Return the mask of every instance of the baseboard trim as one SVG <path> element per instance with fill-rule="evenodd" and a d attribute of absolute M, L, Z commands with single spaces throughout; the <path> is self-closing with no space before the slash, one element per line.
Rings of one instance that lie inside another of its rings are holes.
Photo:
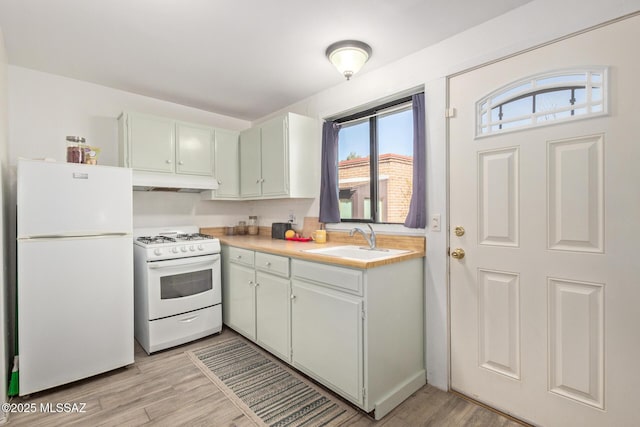
<path fill-rule="evenodd" d="M 413 376 L 386 395 L 379 401 L 375 402 L 374 409 L 374 418 L 378 421 L 410 396 L 426 384 L 426 374 L 425 370 L 421 370 Z"/>

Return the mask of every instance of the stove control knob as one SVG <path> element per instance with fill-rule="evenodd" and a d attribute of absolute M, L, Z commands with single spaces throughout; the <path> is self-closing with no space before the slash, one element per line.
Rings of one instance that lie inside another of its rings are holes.
<path fill-rule="evenodd" d="M 181 249 L 182 252 L 187 252 L 187 250 L 188 250 L 186 246 L 182 246 Z"/>
<path fill-rule="evenodd" d="M 205 249 L 204 248 L 202 244 L 199 244 L 197 247 L 197 249 L 201 251 Z"/>
<path fill-rule="evenodd" d="M 161 255 L 162 251 L 158 248 L 157 247 L 154 251 L 154 254 L 157 256 Z"/>
<path fill-rule="evenodd" d="M 189 248 L 190 251 L 195 251 L 195 249 L 194 245 L 191 245 Z"/>
<path fill-rule="evenodd" d="M 175 253 L 173 254 L 178 253 L 178 249 L 177 247 L 173 247 L 172 250 L 172 252 Z"/>

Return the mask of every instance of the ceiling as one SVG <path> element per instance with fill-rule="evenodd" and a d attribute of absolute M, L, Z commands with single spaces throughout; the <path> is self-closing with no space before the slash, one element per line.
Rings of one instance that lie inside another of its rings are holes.
<path fill-rule="evenodd" d="M 364 74 L 522 5 L 531 0 L 322 0 L 116 0 L 98 1 L 76 0 L 0 0 L 0 23 L 10 64 L 91 82 L 242 119 L 254 120 L 332 86 L 342 83 L 344 79 L 325 57 L 326 46 L 339 40 L 356 39 L 371 44 L 373 56 L 359 74 Z"/>

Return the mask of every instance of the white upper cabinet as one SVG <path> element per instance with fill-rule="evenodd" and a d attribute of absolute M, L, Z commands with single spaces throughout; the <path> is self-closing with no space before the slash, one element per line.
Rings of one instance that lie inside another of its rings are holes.
<path fill-rule="evenodd" d="M 269 120 L 257 126 L 241 132 L 240 139 L 240 175 L 241 197 L 246 199 L 295 198 L 313 198 L 319 193 L 320 130 L 316 119 L 289 113 Z"/>
<path fill-rule="evenodd" d="M 175 140 L 174 123 L 172 120 L 150 116 L 137 114 L 131 114 L 125 118 L 127 126 L 126 137 L 129 143 L 128 148 L 129 157 L 124 166 L 127 166 L 137 170 L 156 172 L 174 172 L 175 148 Z M 121 154 L 124 154 L 121 149 Z"/>
<path fill-rule="evenodd" d="M 239 132 L 216 129 L 215 133 L 214 156 L 214 174 L 218 183 L 218 189 L 214 191 L 213 198 L 220 199 L 236 199 L 240 196 L 239 155 Z"/>
<path fill-rule="evenodd" d="M 243 198 L 258 197 L 262 195 L 262 172 L 261 167 L 262 163 L 261 158 L 261 128 L 256 127 L 240 132 L 240 183 L 241 195 Z"/>
<path fill-rule="evenodd" d="M 138 113 L 126 112 L 119 117 L 119 140 L 120 166 L 131 168 L 143 175 L 160 175 L 176 178 L 203 179 L 208 176 L 213 185 L 201 188 L 211 190 L 202 193 L 202 199 L 214 200 L 296 198 L 314 198 L 319 194 L 320 182 L 321 134 L 318 120 L 291 113 L 278 116 L 241 132 L 221 129 Z M 150 184 L 140 183 L 144 187 Z"/>
<path fill-rule="evenodd" d="M 261 131 L 262 147 L 261 151 L 262 157 L 262 195 L 265 197 L 278 196 L 286 196 L 289 188 L 289 174 L 287 149 L 288 141 L 287 128 L 288 120 L 280 117 L 269 121 L 261 125 Z"/>
<path fill-rule="evenodd" d="M 213 140 L 214 130 L 209 127 L 202 126 L 186 123 L 178 122 L 176 125 L 176 162 L 176 173 L 211 176 L 213 173 L 212 166 Z"/>
<path fill-rule="evenodd" d="M 123 113 L 119 119 L 120 155 L 120 165 L 139 171 L 173 173 L 192 175 L 213 176 L 213 141 L 214 129 L 209 127 L 176 121 L 171 119 L 136 113 Z"/>

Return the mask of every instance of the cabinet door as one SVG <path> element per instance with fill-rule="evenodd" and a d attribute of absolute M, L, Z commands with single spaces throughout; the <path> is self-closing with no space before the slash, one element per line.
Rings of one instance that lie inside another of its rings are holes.
<path fill-rule="evenodd" d="M 255 307 L 255 274 L 253 268 L 247 267 L 233 263 L 229 263 L 229 279 L 228 294 L 226 298 L 227 304 L 223 309 L 227 312 L 226 317 L 228 326 L 240 333 L 253 340 L 256 338 Z"/>
<path fill-rule="evenodd" d="M 174 172 L 175 146 L 175 124 L 172 120 L 137 114 L 130 114 L 128 118 L 128 134 L 129 147 L 131 155 L 131 162 L 130 167 L 137 170 L 160 172 Z"/>
<path fill-rule="evenodd" d="M 290 284 L 289 280 L 266 273 L 256 272 L 256 321 L 257 327 L 256 334 L 258 344 L 266 348 L 286 361 L 290 362 Z"/>
<path fill-rule="evenodd" d="M 213 172 L 212 161 L 213 129 L 208 127 L 182 123 L 176 123 L 177 152 L 177 159 L 176 172 L 184 174 L 201 175 L 211 176 Z"/>
<path fill-rule="evenodd" d="M 216 191 L 216 197 L 225 198 L 235 198 L 239 196 L 239 132 L 231 132 L 215 129 L 215 151 L 214 155 L 215 165 L 214 172 L 217 179 L 219 187 Z"/>
<path fill-rule="evenodd" d="M 256 197 L 261 195 L 261 167 L 260 128 L 250 128 L 240 133 L 240 192 L 242 197 Z"/>
<path fill-rule="evenodd" d="M 262 196 L 269 196 L 288 195 L 288 181 L 289 175 L 286 130 L 286 119 L 280 117 L 264 123 L 261 127 L 262 135 Z"/>
<path fill-rule="evenodd" d="M 362 392 L 363 386 L 363 348 L 362 299 L 298 280 L 292 280 L 292 343 L 293 365 L 307 373 L 348 399 L 359 405 L 363 404 Z"/>

